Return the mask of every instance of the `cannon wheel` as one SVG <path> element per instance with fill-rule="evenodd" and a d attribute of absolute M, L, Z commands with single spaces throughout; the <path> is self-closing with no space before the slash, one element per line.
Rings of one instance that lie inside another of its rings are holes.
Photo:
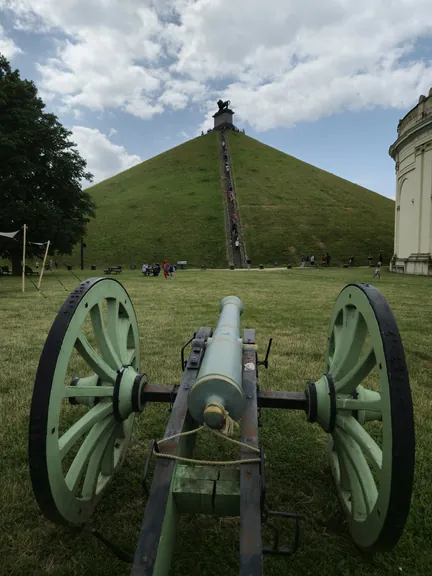
<path fill-rule="evenodd" d="M 29 463 L 32 484 L 36 499 L 44 515 L 52 521 L 61 524 L 82 524 L 89 519 L 98 501 L 124 459 L 130 440 L 135 413 L 131 410 L 121 416 L 118 407 L 125 400 L 118 395 L 124 391 L 119 385 L 123 373 L 125 381 L 138 376 L 138 388 L 143 377 L 136 374 L 140 364 L 139 333 L 135 311 L 126 290 L 115 279 L 95 278 L 84 282 L 71 293 L 60 310 L 50 330 L 39 361 L 32 398 L 29 431 Z"/>
<path fill-rule="evenodd" d="M 384 297 L 371 285 L 352 284 L 345 287 L 336 300 L 329 328 L 326 360 L 328 397 L 333 399 L 328 425 L 330 463 L 338 495 L 347 518 L 352 536 L 357 546 L 366 552 L 386 551 L 394 547 L 401 536 L 409 511 L 414 474 L 415 442 L 413 408 L 404 350 L 394 316 Z"/>

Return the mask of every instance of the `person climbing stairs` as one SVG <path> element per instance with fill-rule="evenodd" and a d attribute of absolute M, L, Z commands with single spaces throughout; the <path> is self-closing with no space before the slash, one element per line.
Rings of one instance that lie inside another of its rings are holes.
<path fill-rule="evenodd" d="M 229 248 L 229 255 L 232 256 L 232 262 L 235 268 L 243 268 L 245 264 L 245 256 L 246 252 L 238 213 L 238 206 L 232 169 L 232 163 L 225 131 L 220 132 L 221 159 L 223 168 L 222 172 L 223 176 L 224 201 L 228 218 L 226 218 L 226 231 L 227 241 Z"/>

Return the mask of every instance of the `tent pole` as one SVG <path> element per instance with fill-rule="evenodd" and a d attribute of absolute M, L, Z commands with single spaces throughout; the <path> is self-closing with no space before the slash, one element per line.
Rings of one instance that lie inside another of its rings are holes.
<path fill-rule="evenodd" d="M 46 259 L 47 257 L 50 244 L 50 241 L 48 241 L 41 269 L 40 274 L 39 280 L 37 288 L 40 289 L 41 282 L 43 274 L 45 267 Z"/>
<path fill-rule="evenodd" d="M 23 227 L 24 231 L 23 236 L 23 246 L 22 267 L 22 291 L 24 294 L 25 290 L 25 266 L 26 246 L 26 224 L 24 224 Z"/>

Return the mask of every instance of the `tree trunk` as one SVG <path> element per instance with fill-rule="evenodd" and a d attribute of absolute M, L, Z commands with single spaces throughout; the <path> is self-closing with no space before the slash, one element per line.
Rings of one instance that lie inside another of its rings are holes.
<path fill-rule="evenodd" d="M 15 276 L 20 276 L 22 272 L 21 257 L 16 255 L 11 258 L 12 266 L 12 274 Z"/>

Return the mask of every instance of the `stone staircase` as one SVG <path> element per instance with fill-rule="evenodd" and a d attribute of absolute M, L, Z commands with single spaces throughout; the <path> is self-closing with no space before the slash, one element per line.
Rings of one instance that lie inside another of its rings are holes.
<path fill-rule="evenodd" d="M 229 265 L 238 268 L 244 268 L 246 264 L 246 252 L 244 240 L 242 232 L 234 179 L 227 135 L 227 131 L 220 131 L 220 152 L 222 176 L 222 185 L 224 197 L 225 215 L 226 242 L 228 259 Z"/>

